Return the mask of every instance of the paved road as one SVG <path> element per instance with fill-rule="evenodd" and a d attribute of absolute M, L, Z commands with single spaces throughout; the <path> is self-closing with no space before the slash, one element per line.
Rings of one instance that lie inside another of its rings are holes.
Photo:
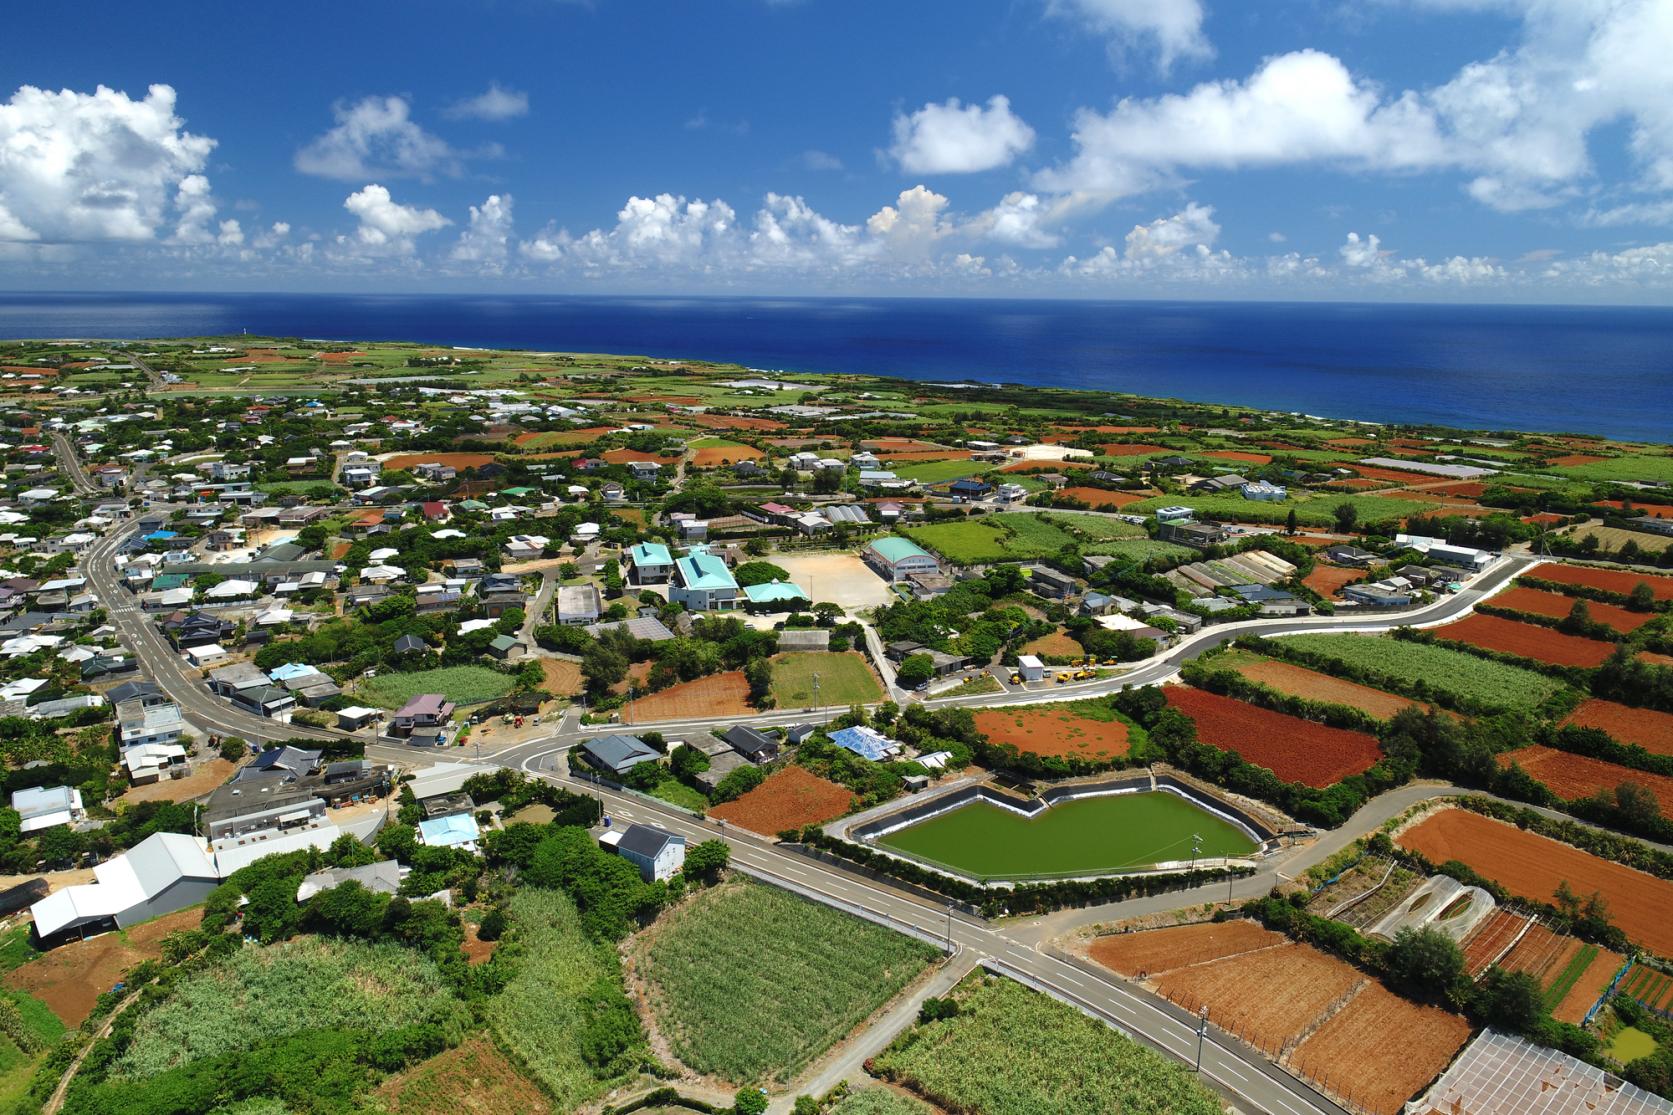
<path fill-rule="evenodd" d="M 75 453 L 73 447 L 65 434 L 55 431 L 50 436 L 54 454 L 62 470 L 78 494 L 92 498 L 101 495 L 101 491 L 88 475 Z"/>

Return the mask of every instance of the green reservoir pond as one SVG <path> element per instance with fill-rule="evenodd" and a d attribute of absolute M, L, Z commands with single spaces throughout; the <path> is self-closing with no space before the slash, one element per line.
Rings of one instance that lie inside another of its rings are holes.
<path fill-rule="evenodd" d="M 1240 856 L 1254 851 L 1258 844 L 1238 827 L 1169 792 L 1141 792 L 1061 801 L 1030 819 L 981 799 L 877 838 L 877 844 L 897 852 L 933 861 L 976 877 L 1107 873 L 1192 857 L 1192 835 L 1201 836 L 1201 857 Z"/>

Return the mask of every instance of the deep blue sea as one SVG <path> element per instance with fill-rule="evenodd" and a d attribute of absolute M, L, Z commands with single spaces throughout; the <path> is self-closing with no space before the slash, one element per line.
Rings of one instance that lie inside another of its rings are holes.
<path fill-rule="evenodd" d="M 874 373 L 923 380 L 975 380 L 1103 389 L 1380 421 L 1426 421 L 1467 428 L 1583 432 L 1637 440 L 1673 442 L 1673 308 L 826 298 L 50 293 L 0 293 L 0 337 L 155 337 L 233 333 L 598 352 L 737 361 L 764 370 Z"/>

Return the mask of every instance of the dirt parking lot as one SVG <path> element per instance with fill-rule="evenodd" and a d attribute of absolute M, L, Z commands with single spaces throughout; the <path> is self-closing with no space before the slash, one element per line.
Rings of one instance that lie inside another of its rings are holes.
<path fill-rule="evenodd" d="M 786 570 L 794 583 L 806 590 L 815 602 L 830 601 L 849 609 L 865 609 L 889 603 L 894 599 L 887 583 L 867 566 L 857 554 L 845 552 L 818 552 L 799 554 L 773 554 L 763 559 Z"/>

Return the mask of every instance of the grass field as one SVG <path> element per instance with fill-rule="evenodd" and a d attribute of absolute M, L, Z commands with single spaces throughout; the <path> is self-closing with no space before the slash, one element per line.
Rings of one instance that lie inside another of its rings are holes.
<path fill-rule="evenodd" d="M 1477 703 L 1486 708 L 1529 712 L 1562 688 L 1559 681 L 1536 672 L 1487 660 L 1464 652 L 1386 637 L 1349 634 L 1315 634 L 1285 637 L 1282 644 L 1381 675 L 1395 682 L 1423 682 L 1431 692 Z"/>
<path fill-rule="evenodd" d="M 1218 1098 L 1193 1078 L 1189 1068 L 1137 1044 L 1072 1007 L 1010 981 L 979 972 L 966 979 L 954 993 L 960 1012 L 952 1018 L 913 1026 L 873 1060 L 872 1071 L 908 1087 L 947 1110 L 992 1115 L 1039 1115 L 1044 1112 L 1145 1112 L 1175 1115 L 1215 1115 L 1222 1110 Z"/>
<path fill-rule="evenodd" d="M 461 1022 L 467 1013 L 429 959 L 400 945 L 304 936 L 264 948 L 245 948 L 181 982 L 163 1003 L 141 1017 L 130 1044 L 114 1066 L 118 1076 L 149 1077 L 198 1059 L 237 1051 L 262 1039 L 332 1026 L 381 1033 L 413 1024 Z"/>
<path fill-rule="evenodd" d="M 511 939 L 524 947 L 516 973 L 502 991 L 485 1003 L 484 1016 L 501 1043 L 556 1103 L 559 1110 L 569 1111 L 599 1096 L 621 1080 L 594 1072 L 582 1055 L 581 1040 L 586 1020 L 601 1008 L 623 1003 L 619 964 L 614 950 L 584 936 L 573 902 L 561 892 L 524 887 L 515 892 L 509 904 Z"/>
<path fill-rule="evenodd" d="M 514 685 L 514 678 L 488 667 L 471 665 L 445 667 L 409 673 L 385 674 L 360 682 L 357 687 L 361 694 L 379 707 L 397 709 L 416 696 L 429 693 L 441 693 L 450 701 L 460 704 L 476 703 L 491 700 L 509 693 Z"/>
<path fill-rule="evenodd" d="M 699 814 L 703 813 L 708 807 L 708 800 L 701 792 L 673 778 L 668 778 L 649 791 L 651 796 Z"/>
<path fill-rule="evenodd" d="M 677 1057 L 691 1069 L 738 1083 L 788 1079 L 867 1018 L 918 975 L 937 951 L 908 937 L 772 887 L 738 881 L 704 891 L 667 916 L 638 948 L 635 966 L 649 989 L 648 1001 L 659 1028 Z"/>
<path fill-rule="evenodd" d="M 813 675 L 819 675 L 818 705 L 841 706 L 870 703 L 883 699 L 882 687 L 863 656 L 857 652 L 799 652 L 775 656 L 771 661 L 772 673 L 771 691 L 776 707 L 784 710 L 814 705 Z"/>
<path fill-rule="evenodd" d="M 1282 502 L 1265 502 L 1245 500 L 1238 496 L 1164 495 L 1133 504 L 1127 509 L 1135 513 L 1149 513 L 1166 506 L 1187 506 L 1208 517 L 1234 521 L 1283 523 L 1291 509 L 1295 510 L 1299 524 L 1313 526 L 1330 526 L 1334 521 L 1335 508 L 1344 503 L 1354 505 L 1359 523 L 1381 522 L 1423 513 L 1431 509 L 1433 505 L 1423 501 L 1374 495 L 1334 494 L 1309 495 L 1301 499 Z"/>
<path fill-rule="evenodd" d="M 992 562 L 1032 560 L 1058 552 L 1071 543 L 1112 544 L 1120 540 L 1142 538 L 1143 528 L 1112 518 L 1068 512 L 1048 513 L 1007 512 L 979 518 L 904 528 L 902 532 L 924 547 L 935 550 L 956 564 L 979 564 Z"/>
<path fill-rule="evenodd" d="M 1097 543 L 1083 548 L 1083 552 L 1098 555 L 1109 555 L 1141 562 L 1157 559 L 1176 561 L 1192 556 L 1193 550 L 1171 543 L 1148 539 L 1131 539 Z"/>
<path fill-rule="evenodd" d="M 1606 551 L 1617 551 L 1629 541 L 1635 543 L 1640 551 L 1658 553 L 1673 545 L 1673 538 L 1665 536 L 1613 527 L 1599 526 L 1585 526 L 1568 531 L 1567 536 L 1581 542 L 1589 538 L 1596 538 L 1600 546 Z"/>
<path fill-rule="evenodd" d="M 841 1101 L 829 1111 L 829 1115 L 932 1115 L 931 1109 L 916 1099 L 883 1087 L 873 1087 L 854 1093 Z"/>
<path fill-rule="evenodd" d="M 925 485 L 932 485 L 968 477 L 978 476 L 989 470 L 989 465 L 966 458 L 937 461 L 919 461 L 902 465 L 893 469 L 901 477 L 911 479 Z"/>
<path fill-rule="evenodd" d="M 1030 819 L 982 800 L 970 803 L 877 838 L 883 846 L 982 878 L 1087 875 L 1192 858 L 1193 833 L 1200 836 L 1202 857 L 1235 856 L 1251 852 L 1256 845 L 1242 830 L 1170 793 L 1154 792 L 1083 798 L 1059 802 Z"/>
<path fill-rule="evenodd" d="M 1559 475 L 1593 481 L 1620 481 L 1673 482 L 1673 458 L 1665 455 L 1625 456 L 1586 463 L 1560 467 L 1551 470 Z"/>

